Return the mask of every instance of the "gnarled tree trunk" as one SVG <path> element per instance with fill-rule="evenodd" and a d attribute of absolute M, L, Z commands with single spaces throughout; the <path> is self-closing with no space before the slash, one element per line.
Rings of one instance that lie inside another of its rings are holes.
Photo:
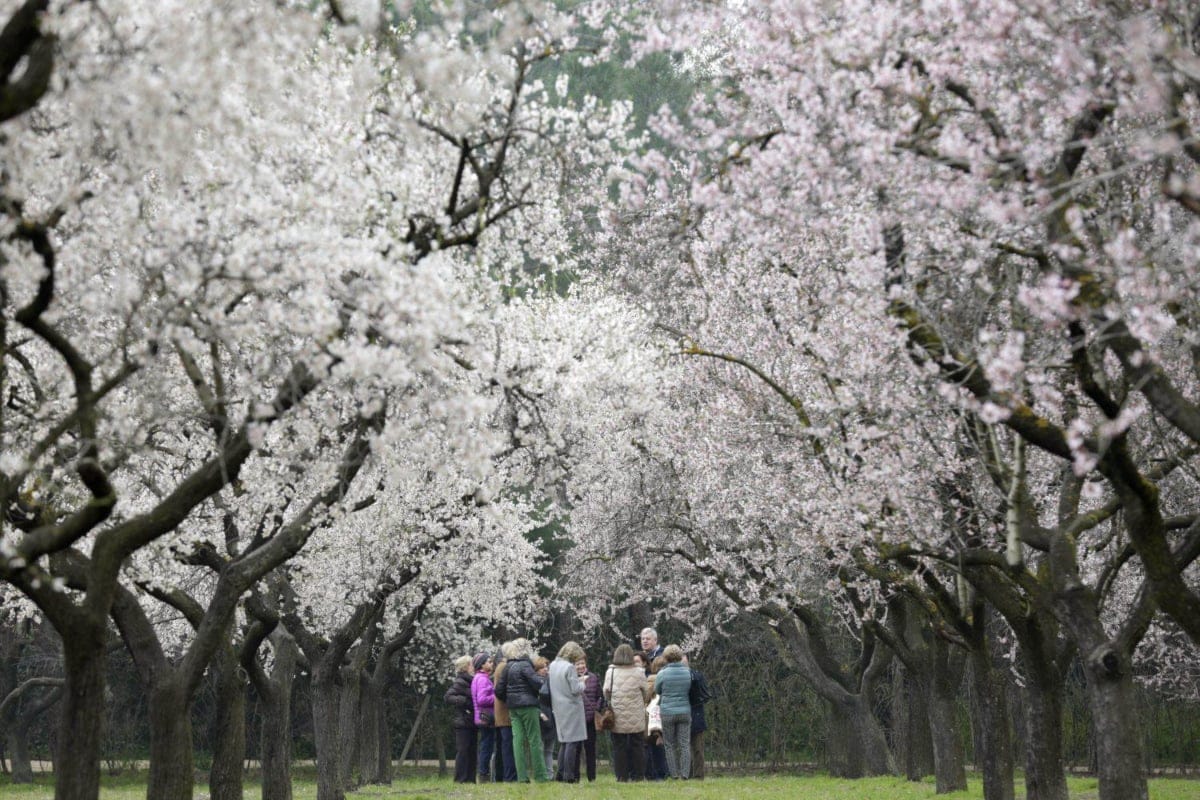
<path fill-rule="evenodd" d="M 244 767 L 246 754 L 246 731 L 245 718 L 246 696 L 246 678 L 237 661 L 233 647 L 226 646 L 220 650 L 212 665 L 215 682 L 215 716 L 212 727 L 213 757 L 209 781 L 210 797 L 214 800 L 243 800 Z"/>
<path fill-rule="evenodd" d="M 260 744 L 260 755 L 262 770 L 262 800 L 293 800 L 291 776 L 292 758 L 291 706 L 292 689 L 299 657 L 299 650 L 293 638 L 283 628 L 277 628 L 270 636 L 274 658 L 271 673 L 268 677 L 259 670 L 253 670 L 251 674 L 260 697 L 263 717 Z"/>
<path fill-rule="evenodd" d="M 893 771 L 890 752 L 882 727 L 861 695 L 850 695 L 842 703 L 828 701 L 830 713 L 830 730 L 828 744 L 829 771 L 834 777 L 857 778 L 873 775 L 889 774 Z"/>
<path fill-rule="evenodd" d="M 825 633 L 815 616 L 807 609 L 798 606 L 790 609 L 769 608 L 764 609 L 781 644 L 780 653 L 788 664 L 802 675 L 828 704 L 831 726 L 828 749 L 830 773 L 836 776 L 851 778 L 895 773 L 894 761 L 882 727 L 872 712 L 870 698 L 873 694 L 874 682 L 889 658 L 868 633 L 864 637 L 864 647 L 868 648 L 869 657 L 859 660 L 866 665 L 859 675 L 848 675 L 830 652 L 824 639 Z"/>
<path fill-rule="evenodd" d="M 1107 648 L 1085 657 L 1085 670 L 1088 680 L 1088 691 L 1096 735 L 1096 747 L 1100 800 L 1148 800 L 1148 789 L 1143 764 L 1143 748 L 1139 709 L 1134 694 L 1131 666 L 1128 659 Z"/>
<path fill-rule="evenodd" d="M 941 639 L 934 638 L 930 644 L 929 660 L 931 669 L 927 676 L 928 715 L 933 744 L 936 786 L 936 792 L 940 794 L 964 790 L 967 786 L 964 756 L 959 733 L 957 717 L 957 703 L 961 677 L 961 668 L 965 659 L 965 654 Z"/>
<path fill-rule="evenodd" d="M 926 712 L 925 685 L 916 678 L 908 668 L 901 665 L 896 668 L 893 683 L 893 749 L 898 763 L 907 779 L 916 782 L 933 773 L 934 768 L 932 736 L 929 727 L 929 716 Z"/>
<path fill-rule="evenodd" d="M 359 724 L 359 765 L 361 781 L 365 784 L 390 784 L 390 738 L 386 729 L 387 716 L 382 688 L 377 683 L 372 676 L 364 676 L 361 686 Z"/>
<path fill-rule="evenodd" d="M 311 704 L 317 760 L 317 775 L 318 779 L 317 800 L 344 800 L 341 766 L 340 716 L 341 684 L 340 670 L 336 665 L 325 669 L 319 666 L 312 671 L 311 689 L 312 699 Z"/>
<path fill-rule="evenodd" d="M 343 669 L 339 705 L 338 726 L 340 731 L 339 740 L 341 750 L 339 760 L 340 781 L 343 788 L 348 790 L 354 787 L 353 771 L 359 759 L 361 742 L 360 737 L 360 706 L 362 694 L 361 688 L 363 682 L 361 671 L 357 665 L 357 659 L 352 657 L 350 666 Z"/>
<path fill-rule="evenodd" d="M 105 716 L 105 658 L 104 641 L 107 620 L 106 616 L 97 621 L 78 622 L 62 630 L 65 678 L 60 739 L 66 744 L 60 749 L 56 763 L 55 800 L 96 800 L 99 795 L 99 767 Z"/>
<path fill-rule="evenodd" d="M 1063 680 L 1052 670 L 1026 669 L 1026 701 L 1028 734 L 1025 757 L 1025 783 L 1027 800 L 1069 800 L 1064 761 L 1062 751 L 1063 713 L 1062 698 Z"/>
<path fill-rule="evenodd" d="M 190 712 L 191 699 L 180 675 L 159 675 L 149 688 L 150 760 L 147 794 L 148 800 L 192 800 L 194 777 L 193 746 Z"/>
<path fill-rule="evenodd" d="M 970 653 L 971 663 L 970 673 L 976 701 L 975 716 L 977 767 L 982 773 L 985 800 L 1014 800 L 1014 760 L 1010 733 L 1011 725 L 1007 696 L 993 665 L 990 650 L 985 639 Z"/>

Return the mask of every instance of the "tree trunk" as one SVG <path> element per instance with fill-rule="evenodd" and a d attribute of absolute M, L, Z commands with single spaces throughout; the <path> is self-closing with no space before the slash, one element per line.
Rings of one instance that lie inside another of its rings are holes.
<path fill-rule="evenodd" d="M 1036 674 L 1038 670 L 1027 670 L 1026 703 L 1028 728 L 1025 767 L 1026 800 L 1069 800 L 1062 751 L 1063 711 L 1062 704 L 1062 681 L 1057 676 Z"/>
<path fill-rule="evenodd" d="M 1011 739 L 1008 701 L 992 663 L 990 649 L 985 640 L 981 646 L 971 651 L 971 674 L 976 702 L 975 714 L 976 742 L 976 766 L 982 773 L 985 800 L 1014 800 L 1014 761 Z"/>
<path fill-rule="evenodd" d="M 1148 789 L 1142 761 L 1142 733 L 1139 712 L 1132 681 L 1130 659 L 1123 657 L 1113 647 L 1104 647 L 1085 658 L 1085 665 L 1096 740 L 1100 800 L 1148 800 Z"/>
<path fill-rule="evenodd" d="M 894 754 L 907 779 L 916 782 L 933 773 L 933 747 L 928 715 L 925 711 L 926 707 L 924 683 L 917 679 L 908 668 L 897 663 L 893 684 Z"/>
<path fill-rule="evenodd" d="M 291 768 L 292 764 L 291 699 L 299 652 L 294 640 L 281 627 L 270 636 L 274 657 L 274 662 L 268 685 L 262 686 L 256 685 L 261 698 L 263 714 L 260 748 L 262 771 L 262 800 L 292 800 Z"/>
<path fill-rule="evenodd" d="M 363 784 L 383 784 L 390 783 L 385 764 L 385 751 L 382 743 L 384 738 L 382 726 L 386 717 L 382 688 L 372 678 L 364 678 L 361 685 L 361 695 L 359 705 L 359 756 L 360 778 Z"/>
<path fill-rule="evenodd" d="M 933 744 L 936 786 L 936 794 L 965 790 L 967 786 L 964 758 L 957 722 L 957 701 L 961 678 L 962 652 L 949 653 L 950 644 L 936 639 L 931 646 L 931 660 L 932 672 L 928 677 L 928 715 Z"/>
<path fill-rule="evenodd" d="M 852 695 L 848 701 L 843 703 L 830 703 L 830 730 L 828 754 L 830 772 L 834 777 L 857 778 L 872 775 L 885 775 L 893 772 L 885 734 L 861 695 Z"/>
<path fill-rule="evenodd" d="M 360 707 L 362 679 L 361 672 L 352 668 L 347 668 L 344 672 L 338 706 L 339 747 L 339 777 L 342 788 L 348 790 L 354 787 L 354 768 L 358 761 L 360 753 Z"/>
<path fill-rule="evenodd" d="M 28 747 L 27 729 L 14 724 L 13 729 L 8 732 L 6 738 L 6 746 L 11 764 L 11 783 L 16 784 L 28 784 L 33 782 L 32 764 Z"/>
<path fill-rule="evenodd" d="M 326 670 L 319 666 L 313 670 L 311 686 L 312 700 L 312 713 L 317 764 L 318 781 L 317 800 L 344 800 L 344 791 L 341 778 L 341 751 L 339 713 L 341 688 L 340 683 L 339 669 L 336 665 Z"/>
<path fill-rule="evenodd" d="M 881 725 L 871 712 L 870 704 L 873 682 L 868 676 L 877 674 L 887 649 L 871 646 L 871 656 L 861 676 L 847 674 L 828 646 L 825 632 L 814 615 L 805 608 L 799 606 L 786 610 L 774 609 L 769 611 L 770 628 L 780 642 L 780 654 L 788 665 L 801 674 L 830 708 L 830 729 L 828 756 L 831 774 L 840 777 L 893 774 L 895 770 L 891 752 Z"/>
<path fill-rule="evenodd" d="M 379 701 L 377 727 L 378 731 L 377 746 L 377 762 L 381 771 L 377 782 L 389 785 L 393 782 L 394 774 L 392 759 L 392 740 L 389 717 L 385 701 L 381 696 Z"/>
<path fill-rule="evenodd" d="M 211 800 L 243 800 L 244 767 L 246 754 L 246 726 L 245 721 L 246 681 L 231 647 L 226 646 L 219 650 L 212 667 L 215 683 L 215 714 L 212 737 L 214 748 L 209 787 Z"/>
<path fill-rule="evenodd" d="M 149 712 L 150 730 L 150 763 L 147 792 L 147 800 L 192 800 L 194 775 L 192 732 L 190 716 L 190 700 L 179 675 L 160 675 L 150 688 Z"/>
<path fill-rule="evenodd" d="M 59 741 L 70 744 L 61 748 L 56 765 L 55 800 L 99 800 L 99 767 L 105 715 L 105 661 L 104 640 L 107 617 L 94 624 L 90 620 L 62 631 L 65 678 L 63 703 Z"/>

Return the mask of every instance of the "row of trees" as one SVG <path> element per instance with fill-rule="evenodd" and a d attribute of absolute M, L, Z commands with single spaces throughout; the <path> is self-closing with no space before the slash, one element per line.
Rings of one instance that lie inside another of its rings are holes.
<path fill-rule="evenodd" d="M 618 453 L 588 475 L 572 518 L 579 541 L 606 561 L 662 581 L 654 590 L 699 633 L 733 609 L 751 610 L 778 633 L 779 651 L 824 699 L 841 730 L 830 743 L 833 771 L 847 775 L 888 773 L 897 767 L 871 700 L 890 660 L 902 661 L 928 711 L 939 792 L 963 788 L 966 778 L 952 716 L 964 674 L 971 678 L 986 798 L 1013 797 L 1009 707 L 997 668 L 1018 670 L 1028 725 L 1025 776 L 1027 797 L 1067 798 L 1062 747 L 1064 682 L 1075 664 L 1085 673 L 1103 799 L 1147 797 L 1135 675 L 1195 694 L 1195 678 L 1183 664 L 1195 660 L 1200 532 L 1196 514 L 1197 215 L 1200 19 L 1187 3 L 680 3 L 644 19 L 643 52 L 667 52 L 704 87 L 684 114 L 660 113 L 654 131 L 672 147 L 636 156 L 603 265 L 679 353 L 662 385 L 671 411 L 652 425 L 635 453 Z M 833 645 L 839 631 L 850 631 L 857 646 L 848 654 Z M 820 612 L 835 597 L 835 617 Z"/>
<path fill-rule="evenodd" d="M 387 753 L 379 693 L 401 654 L 412 681 L 442 672 L 445 658 L 567 610 L 555 632 L 596 636 L 630 607 L 687 625 L 692 649 L 744 612 L 773 631 L 779 655 L 826 704 L 830 770 L 848 776 L 919 770 L 915 748 L 894 748 L 928 730 L 939 792 L 966 784 L 957 713 L 963 675 L 970 676 L 975 747 L 989 800 L 1013 797 L 1009 673 L 1022 685 L 1026 796 L 1066 800 L 1062 708 L 1071 669 L 1085 674 L 1103 800 L 1147 796 L 1135 677 L 1194 696 L 1200 530 L 1194 505 L 1200 428 L 1196 256 L 1200 248 L 1200 18 L 1187 3 L 776 2 L 413 3 L 223 4 L 9 0 L 0 37 L 2 349 L 0 593 L 11 625 L 40 614 L 63 638 L 62 738 L 75 744 L 56 764 L 58 798 L 96 797 L 107 649 L 115 626 L 150 697 L 151 798 L 191 797 L 193 744 L 188 710 L 206 673 L 221 687 L 229 752 L 214 753 L 213 793 L 239 796 L 245 679 L 263 703 L 266 793 L 287 798 L 290 688 L 298 668 L 308 671 L 321 800 L 339 798 L 348 782 L 347 730 L 367 731 L 360 752 Z M 598 76 L 626 76 L 630 57 L 670 73 L 660 110 L 635 132 L 648 107 L 587 97 Z M 884 721 L 875 699 L 900 664 L 910 713 Z M 567 539 L 542 548 L 528 531 L 557 518 Z"/>
<path fill-rule="evenodd" d="M 44 618 L 62 642 L 60 751 L 56 763 L 56 798 L 96 798 L 106 703 L 106 655 L 115 632 L 131 655 L 149 703 L 150 798 L 190 798 L 194 781 L 191 706 L 207 673 L 221 699 L 211 779 L 213 797 L 241 798 L 247 682 L 263 704 L 264 797 L 290 798 L 291 688 L 299 668 L 308 674 L 321 800 L 342 797 L 350 770 L 347 731 L 361 731 L 374 776 L 390 769 L 381 691 L 400 661 L 415 681 L 441 675 L 449 656 L 477 645 L 481 624 L 528 619 L 541 591 L 540 553 L 524 534 L 545 520 L 545 499 L 570 465 L 571 405 L 584 396 L 609 424 L 639 413 L 638 381 L 654 355 L 623 344 L 644 323 L 619 300 L 541 295 L 539 284 L 573 265 L 571 225 L 603 189 L 613 147 L 595 113 L 556 101 L 532 72 L 576 46 L 569 21 L 544 2 L 400 8 L 404 4 L 124 2 L 80 3 L 25 0 L 0 5 L 3 171 L 0 175 L 2 350 L 0 598 L 6 632 Z"/>
<path fill-rule="evenodd" d="M 771 632 L 749 613 L 732 621 L 689 658 L 706 673 L 719 697 L 707 706 L 706 758 L 717 774 L 741 774 L 766 770 L 796 771 L 827 768 L 829 710 L 800 674 L 775 657 Z M 403 655 L 396 655 L 399 662 L 378 701 L 385 715 L 381 750 L 389 754 L 388 762 L 370 751 L 370 731 L 343 730 L 343 762 L 351 770 L 350 784 L 388 782 L 392 775 L 380 769 L 385 766 L 400 775 L 413 769 L 417 759 L 424 764 L 453 761 L 454 749 L 449 708 L 436 701 L 449 682 L 426 686 L 410 678 Z M 108 709 L 102 770 L 114 774 L 134 771 L 149 751 L 147 700 L 126 649 L 116 646 L 109 651 Z M 1200 704 L 1144 689 L 1140 722 L 1147 746 L 1148 767 L 1154 772 L 1188 773 L 1200 766 Z M 899 767 L 911 777 L 933 775 L 932 745 L 920 698 L 906 686 L 906 673 L 895 660 L 877 689 L 875 704 Z M 17 715 L 3 719 L 6 738 L 0 741 L 0 774 L 8 773 L 13 783 L 51 769 L 59 744 L 52 714 L 31 715 L 46 698 L 30 690 Z M 1063 753 L 1072 771 L 1095 769 L 1095 746 L 1082 673 L 1077 667 L 1068 673 L 1064 703 Z M 207 783 L 227 727 L 222 724 L 227 700 L 217 691 L 219 676 L 208 675 L 192 708 L 198 782 Z M 12 637 L 24 640 L 23 653 L 0 652 L 0 692 L 7 694 L 15 682 L 31 676 L 55 673 L 60 646 L 47 625 Z M 299 669 L 293 687 L 291 742 L 296 761 L 314 759 L 310 674 Z M 267 707 L 251 682 L 246 699 L 248 779 L 259 775 Z M 973 763 L 977 749 L 968 723 L 977 700 L 967 689 L 958 702 L 958 731 L 968 763 Z M 604 664 L 611 643 L 597 639 L 587 646 L 590 664 Z M 1019 747 L 1026 741 L 1023 707 L 1014 706 L 1013 741 Z M 1020 692 L 1014 675 L 1004 669 L 1005 690 L 1015 695 Z M 610 756 L 603 736 L 599 745 L 602 760 Z M 666 626 L 662 632 L 673 639 L 677 634 Z M 369 712 L 359 718 L 364 723 L 373 718 Z"/>

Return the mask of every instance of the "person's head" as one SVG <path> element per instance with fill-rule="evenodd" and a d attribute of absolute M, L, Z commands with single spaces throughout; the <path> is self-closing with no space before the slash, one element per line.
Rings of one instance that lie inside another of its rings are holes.
<path fill-rule="evenodd" d="M 582 659 L 586 659 L 586 656 L 581 646 L 577 643 L 573 641 L 569 641 L 562 646 L 558 652 L 557 657 L 575 663 Z"/>
<path fill-rule="evenodd" d="M 680 646 L 676 644 L 671 644 L 665 647 L 661 656 L 668 663 L 676 663 L 683 660 L 684 654 Z"/>
<path fill-rule="evenodd" d="M 514 643 L 513 641 L 506 641 L 500 645 L 500 654 L 503 659 L 510 660 L 516 657 Z"/>
<path fill-rule="evenodd" d="M 650 667 L 651 674 L 655 674 L 661 670 L 665 666 L 667 662 L 664 656 L 660 655 L 652 660 Z"/>
<path fill-rule="evenodd" d="M 634 651 L 633 656 L 633 664 L 644 671 L 647 670 L 648 666 L 646 658 L 642 652 L 638 651 Z"/>
<path fill-rule="evenodd" d="M 535 656 L 532 661 L 535 671 L 541 674 L 545 674 L 548 670 L 549 662 L 545 657 L 539 656 Z"/>
<path fill-rule="evenodd" d="M 628 666 L 634 663 L 635 654 L 633 648 L 627 644 L 620 644 L 614 651 L 612 658 L 613 665 L 618 666 Z"/>
<path fill-rule="evenodd" d="M 511 658 L 533 658 L 533 650 L 531 642 L 527 639 L 522 637 L 514 640 L 510 643 L 512 647 L 512 654 L 507 657 Z"/>
<path fill-rule="evenodd" d="M 640 641 L 642 649 L 648 652 L 654 650 L 658 645 L 658 635 L 655 629 L 648 627 L 642 630 L 640 634 Z"/>
<path fill-rule="evenodd" d="M 464 655 L 457 658 L 454 662 L 455 673 L 460 673 L 465 672 L 470 673 L 472 665 L 472 657 L 468 655 Z"/>
<path fill-rule="evenodd" d="M 485 652 L 481 652 L 475 655 L 472 663 L 473 671 L 477 673 L 482 671 L 486 674 L 490 674 L 493 668 L 494 664 L 492 657 Z"/>
<path fill-rule="evenodd" d="M 577 673 L 580 677 L 586 675 L 588 671 L 588 663 L 585 657 L 574 662 Z"/>

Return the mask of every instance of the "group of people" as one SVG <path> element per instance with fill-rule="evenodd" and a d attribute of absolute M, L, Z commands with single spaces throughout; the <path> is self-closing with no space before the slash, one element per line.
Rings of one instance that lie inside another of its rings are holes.
<path fill-rule="evenodd" d="M 485 652 L 455 660 L 456 675 L 444 698 L 454 711 L 452 723 L 456 744 L 455 775 L 456 782 L 494 781 L 549 781 L 580 782 L 582 766 L 588 782 L 595 781 L 597 726 L 611 732 L 614 773 L 618 781 L 704 778 L 703 734 L 707 728 L 703 705 L 712 697 L 703 674 L 690 668 L 679 645 L 659 646 L 656 630 L 646 627 L 639 636 L 640 651 L 627 644 L 618 645 L 603 678 L 589 670 L 586 654 L 577 642 L 564 643 L 553 662 L 537 655 L 526 638 L 503 643 L 497 657 Z"/>

